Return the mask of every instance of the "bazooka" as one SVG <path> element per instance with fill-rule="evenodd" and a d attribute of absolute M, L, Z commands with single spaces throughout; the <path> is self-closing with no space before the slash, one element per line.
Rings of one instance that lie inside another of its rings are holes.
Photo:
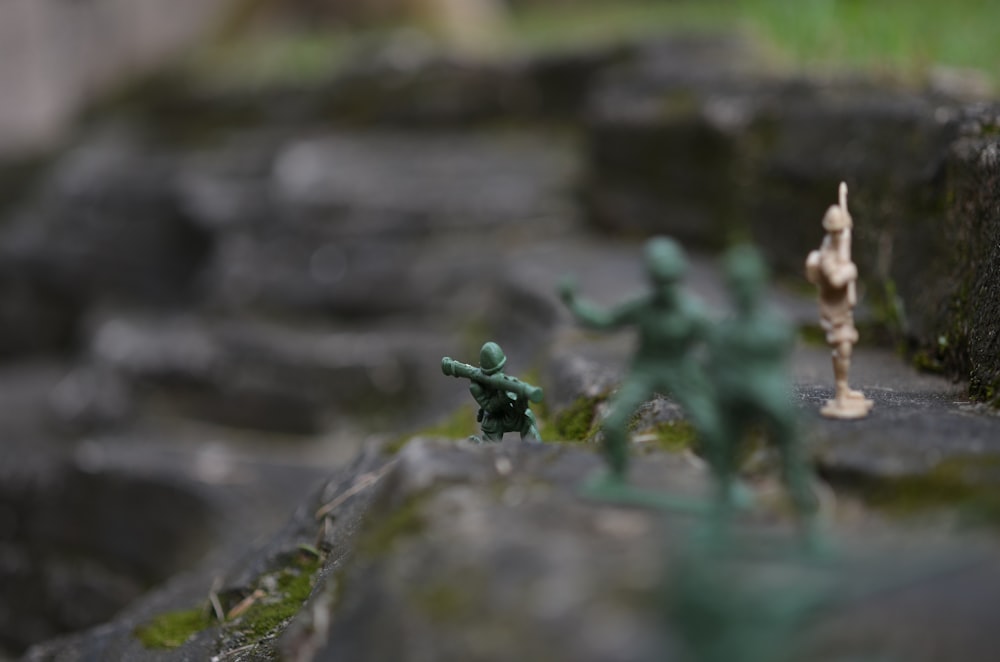
<path fill-rule="evenodd" d="M 528 438 L 540 441 L 535 419 L 529 408 L 529 402 L 541 402 L 543 395 L 542 389 L 502 373 L 506 358 L 501 348 L 494 342 L 486 342 L 480 351 L 480 368 L 445 357 L 441 360 L 442 372 L 446 375 L 471 380 L 470 392 L 480 407 L 477 417 L 485 441 L 501 441 L 505 432 L 519 432 L 522 439 Z"/>

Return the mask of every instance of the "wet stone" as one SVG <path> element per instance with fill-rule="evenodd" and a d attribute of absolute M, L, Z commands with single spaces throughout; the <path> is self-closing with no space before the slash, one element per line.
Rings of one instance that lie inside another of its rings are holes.
<path fill-rule="evenodd" d="M 305 314 L 327 318 L 374 317 L 422 311 L 458 309 L 464 300 L 462 293 L 468 289 L 482 289 L 497 272 L 503 256 L 483 249 L 483 240 L 398 239 L 341 239 L 328 236 L 325 231 L 291 233 L 271 227 L 252 236 L 238 235 L 226 237 L 221 243 L 211 271 L 211 300 L 228 311 L 272 311 L 279 314 Z"/>
<path fill-rule="evenodd" d="M 22 480 L 24 474 L 4 475 L 0 485 L 0 621 L 0 652 L 20 652 L 33 643 L 104 622 L 138 596 L 203 554 L 209 548 L 211 517 L 206 503 L 191 493 L 165 482 L 109 472 L 94 472 L 50 458 L 44 471 Z M 154 506 L 156 517 L 148 516 Z"/>
<path fill-rule="evenodd" d="M 265 322 L 132 313 L 110 314 L 93 324 L 89 360 L 64 379 L 53 392 L 53 409 L 70 427 L 118 423 L 135 409 L 135 401 L 156 402 L 187 415 L 243 427 L 304 433 L 321 431 L 330 415 L 390 402 L 406 410 L 414 393 L 432 393 L 440 384 L 435 368 L 448 343 L 436 332 L 404 328 L 355 332 L 325 327 L 296 328 Z M 80 385 L 93 385 L 96 391 L 84 394 Z"/>
<path fill-rule="evenodd" d="M 462 289 L 488 287 L 509 250 L 521 243 L 566 233 L 575 212 L 564 196 L 574 169 L 569 145 L 528 134 L 496 137 L 444 134 L 422 137 L 382 132 L 362 134 L 335 134 L 289 144 L 277 155 L 268 185 L 274 207 L 268 224 L 221 235 L 207 278 L 212 300 L 227 308 L 296 311 L 318 314 L 372 315 L 460 306 Z"/>
<path fill-rule="evenodd" d="M 332 135 L 292 144 L 282 151 L 275 164 L 274 183 L 281 219 L 292 222 L 318 215 L 333 233 L 408 236 L 438 231 L 477 232 L 499 225 L 537 224 L 542 220 L 565 214 L 567 207 L 562 195 L 574 171 L 573 159 L 565 144 L 528 134 L 491 137 L 446 133 L 415 136 L 406 133 L 380 133 Z M 387 227 L 378 219 L 395 219 L 395 224 Z"/>
<path fill-rule="evenodd" d="M 179 155 L 173 184 L 181 211 L 199 226 L 215 232 L 222 232 L 261 225 L 270 222 L 273 212 L 273 195 L 270 182 L 275 156 L 289 137 L 286 132 L 263 129 L 240 131 L 218 145 L 190 151 Z"/>
<path fill-rule="evenodd" d="M 995 239 L 999 223 L 997 211 L 1000 200 L 1000 140 L 997 133 L 1000 122 L 1000 110 L 987 106 L 966 128 L 967 135 L 953 145 L 949 160 L 949 194 L 954 202 L 949 208 L 947 224 L 955 239 L 953 252 L 941 267 L 948 270 L 941 295 L 924 301 L 927 314 L 935 323 L 922 345 L 930 356 L 935 357 L 946 371 L 969 379 L 971 393 L 977 398 L 996 404 L 1000 387 L 1000 310 L 997 303 L 997 285 L 1000 280 L 1000 256 Z"/>
<path fill-rule="evenodd" d="M 174 302 L 192 297 L 195 279 L 210 248 L 210 238 L 192 224 L 178 209 L 171 182 L 173 162 L 164 154 L 151 155 L 144 147 L 125 138 L 96 136 L 67 153 L 53 167 L 34 198 L 25 203 L 0 237 L 0 252 L 6 261 L 17 265 L 26 279 L 81 303 L 110 299 Z"/>

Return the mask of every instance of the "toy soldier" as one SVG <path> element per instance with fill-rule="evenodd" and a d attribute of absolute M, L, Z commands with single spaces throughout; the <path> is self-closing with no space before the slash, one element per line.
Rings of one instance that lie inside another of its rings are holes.
<path fill-rule="evenodd" d="M 857 269 L 851 258 L 851 232 L 853 223 L 847 208 L 847 185 L 842 182 L 839 190 L 840 196 L 839 205 L 833 205 L 827 211 L 822 223 L 827 233 L 819 250 L 811 251 L 806 262 L 806 274 L 809 281 L 818 285 L 821 325 L 826 333 L 827 343 L 833 348 L 832 361 L 836 384 L 835 397 L 820 410 L 825 417 L 846 419 L 861 418 L 868 414 L 874 404 L 860 392 L 849 388 L 848 377 L 852 348 L 859 337 L 853 321 L 853 309 L 856 304 Z"/>
<path fill-rule="evenodd" d="M 544 394 L 541 389 L 504 374 L 502 370 L 506 362 L 506 356 L 498 344 L 494 342 L 487 342 L 481 347 L 479 368 L 456 361 L 448 357 L 442 358 L 442 370 L 445 375 L 471 379 L 470 392 L 480 407 L 477 417 L 485 441 L 501 441 L 505 432 L 519 432 L 522 440 L 528 438 L 537 441 L 541 440 L 533 413 L 528 409 L 529 401 L 540 402 Z M 482 441 L 476 437 L 472 437 L 476 441 Z"/>
<path fill-rule="evenodd" d="M 756 425 L 762 425 L 770 441 L 781 454 L 783 479 L 800 518 L 806 543 L 812 545 L 815 541 L 812 529 L 818 502 L 811 489 L 809 477 L 796 430 L 796 414 L 786 369 L 787 358 L 792 346 L 794 337 L 790 327 L 772 314 L 763 303 L 767 279 L 766 267 L 757 251 L 746 245 L 729 250 L 725 259 L 727 283 L 735 313 L 715 327 L 710 344 L 710 373 L 722 422 L 721 443 L 711 458 L 719 488 L 719 514 L 725 517 L 731 509 L 733 498 L 733 481 L 738 448 L 746 432 Z"/>
<path fill-rule="evenodd" d="M 680 290 L 679 282 L 685 270 L 685 260 L 681 248 L 670 238 L 653 238 L 647 242 L 645 250 L 647 274 L 651 285 L 651 293 L 609 311 L 601 311 L 589 302 L 578 299 L 573 281 L 567 280 L 560 285 L 560 296 L 580 323 L 588 327 L 607 330 L 628 326 L 637 327 L 639 335 L 639 346 L 633 357 L 629 372 L 614 399 L 611 410 L 603 425 L 605 450 L 610 467 L 609 485 L 624 483 L 628 461 L 628 440 L 627 424 L 635 409 L 657 392 L 669 395 L 681 404 L 705 443 L 714 444 L 716 418 L 707 383 L 692 351 L 706 335 L 707 320 L 700 306 Z"/>

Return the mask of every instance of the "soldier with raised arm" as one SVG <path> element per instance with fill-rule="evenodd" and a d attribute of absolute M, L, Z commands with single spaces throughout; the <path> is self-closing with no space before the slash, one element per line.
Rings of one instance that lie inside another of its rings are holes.
<path fill-rule="evenodd" d="M 819 290 L 820 323 L 826 334 L 827 343 L 833 348 L 832 359 L 836 388 L 834 399 L 828 401 L 821 411 L 824 416 L 844 419 L 861 418 L 868 414 L 874 404 L 862 392 L 849 388 L 848 377 L 853 345 L 860 339 L 853 320 L 853 309 L 856 304 L 857 269 L 851 258 L 851 234 L 853 222 L 847 208 L 847 185 L 841 182 L 839 192 L 839 205 L 831 205 L 821 222 L 827 233 L 820 248 L 811 252 L 806 260 L 806 274 L 809 281 L 817 285 Z"/>
<path fill-rule="evenodd" d="M 668 395 L 680 403 L 704 442 L 710 445 L 715 443 L 717 419 L 707 382 L 695 356 L 695 350 L 706 335 L 707 319 L 700 305 L 681 290 L 680 281 L 686 266 L 682 250 L 673 240 L 661 237 L 648 240 L 645 249 L 646 268 L 652 291 L 634 300 L 606 311 L 578 298 L 572 281 L 564 280 L 560 287 L 560 296 L 579 322 L 590 328 L 606 330 L 632 326 L 638 330 L 639 342 L 628 373 L 613 400 L 611 411 L 603 423 L 604 447 L 610 470 L 607 480 L 611 484 L 624 484 L 628 463 L 629 441 L 627 425 L 636 408 L 657 393 Z"/>

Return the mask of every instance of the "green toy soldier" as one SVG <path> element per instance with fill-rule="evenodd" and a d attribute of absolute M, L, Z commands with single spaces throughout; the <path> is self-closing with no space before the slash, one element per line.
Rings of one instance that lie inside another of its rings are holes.
<path fill-rule="evenodd" d="M 697 547 L 684 551 L 669 570 L 665 604 L 672 632 L 678 636 L 687 652 L 681 659 L 687 662 L 787 662 L 804 658 L 794 654 L 798 636 L 814 621 L 839 602 L 835 588 L 839 579 L 835 574 L 819 574 L 802 565 L 788 567 L 781 573 L 762 571 L 740 558 L 740 550 L 728 548 L 705 549 Z"/>
<path fill-rule="evenodd" d="M 787 375 L 786 363 L 793 341 L 792 329 L 767 310 L 762 301 L 767 283 L 766 267 L 756 250 L 747 245 L 730 249 L 725 258 L 725 269 L 728 287 L 734 308 L 734 314 L 716 326 L 710 341 L 710 372 L 722 424 L 720 443 L 712 453 L 711 461 L 718 480 L 720 513 L 724 517 L 732 508 L 737 451 L 745 433 L 753 426 L 762 424 L 770 441 L 781 454 L 783 479 L 809 537 L 818 505 L 802 454 L 796 427 L 796 412 Z"/>
<path fill-rule="evenodd" d="M 560 296 L 580 323 L 591 328 L 607 330 L 628 326 L 637 327 L 639 334 L 639 344 L 628 373 L 612 404 L 611 411 L 603 423 L 605 450 L 610 468 L 608 480 L 611 485 L 624 483 L 627 471 L 629 438 L 626 425 L 636 408 L 657 393 L 669 395 L 681 404 L 704 442 L 709 445 L 714 444 L 716 417 L 708 384 L 694 356 L 694 350 L 707 334 L 707 320 L 700 305 L 681 291 L 679 283 L 685 271 L 685 258 L 679 245 L 671 239 L 661 237 L 648 240 L 645 248 L 646 266 L 652 292 L 633 301 L 625 303 L 609 311 L 602 311 L 589 302 L 578 299 L 574 283 L 567 279 L 560 285 Z"/>
<path fill-rule="evenodd" d="M 543 396 L 543 390 L 502 373 L 507 357 L 496 342 L 487 342 L 481 347 L 479 368 L 456 361 L 448 357 L 442 358 L 442 370 L 445 375 L 470 379 L 470 392 L 480 407 L 477 417 L 485 441 L 501 441 L 505 432 L 519 432 L 522 439 L 541 440 L 533 413 L 529 409 L 529 401 L 539 403 Z M 472 439 L 480 441 L 476 436 Z"/>

